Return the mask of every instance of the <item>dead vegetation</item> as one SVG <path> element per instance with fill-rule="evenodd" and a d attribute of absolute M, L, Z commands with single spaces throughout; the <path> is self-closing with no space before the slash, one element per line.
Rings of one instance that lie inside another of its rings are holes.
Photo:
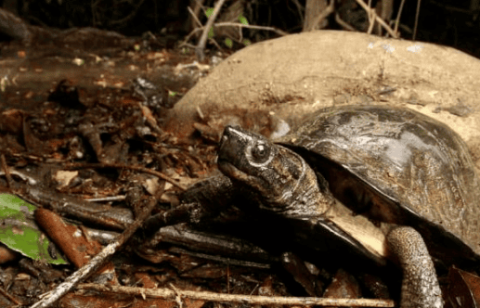
<path fill-rule="evenodd" d="M 479 168 L 480 126 L 476 101 L 479 94 L 479 61 L 452 49 L 420 43 L 384 39 L 364 34 L 335 31 L 312 32 L 287 36 L 295 31 L 309 31 L 331 28 L 360 31 L 393 37 L 428 37 L 417 18 L 429 10 L 392 8 L 393 1 L 378 1 L 376 7 L 365 1 L 289 1 L 280 18 L 275 17 L 275 8 L 258 2 L 232 1 L 179 3 L 183 11 L 180 25 L 162 24 L 158 8 L 144 7 L 148 0 L 109 7 L 98 0 L 91 8 L 89 26 L 101 26 L 121 31 L 143 23 L 137 18 L 143 15 L 148 26 L 161 31 L 131 38 L 116 33 L 93 29 L 54 30 L 32 25 L 0 9 L 0 30 L 13 41 L 1 42 L 0 79 L 0 136 L 2 163 L 0 186 L 3 194 L 14 194 L 49 212 L 35 217 L 51 238 L 64 238 L 50 254 L 73 252 L 68 266 L 46 266 L 43 261 L 35 262 L 5 247 L 5 263 L 1 268 L 0 307 L 35 304 L 44 293 L 64 287 L 60 295 L 88 276 L 74 276 L 72 272 L 85 265 L 93 270 L 103 264 L 102 269 L 88 279 L 98 284 L 79 284 L 77 290 L 60 300 L 60 306 L 80 302 L 84 305 L 147 307 L 151 305 L 201 307 L 212 301 L 237 303 L 232 305 L 312 305 L 312 298 L 284 298 L 293 294 L 304 294 L 277 273 L 278 261 L 262 254 L 238 260 L 241 251 L 226 251 L 227 256 L 218 256 L 216 245 L 195 249 L 201 240 L 186 243 L 187 230 L 175 229 L 183 238 L 162 234 L 164 241 L 152 250 L 138 251 L 145 237 L 142 230 L 131 240 L 120 232 L 132 233 L 145 222 L 147 213 L 159 214 L 178 205 L 180 192 L 215 171 L 216 143 L 225 124 L 237 124 L 270 135 L 285 127 L 302 121 L 302 116 L 324 106 L 355 104 L 393 104 L 415 109 L 448 124 L 466 140 Z M 340 270 L 329 275 L 314 267 L 311 274 L 325 283 L 344 275 Z M 257 44 L 225 58 L 236 48 L 277 36 L 286 37 Z M 34 22 L 33 5 L 17 11 L 22 17 Z M 69 12 L 81 12 L 81 3 L 73 1 L 67 5 Z M 388 301 L 362 301 L 368 306 L 393 304 Z M 216 7 L 219 15 L 205 16 L 206 9 Z M 147 288 L 156 288 L 165 293 L 160 299 Z M 63 27 L 62 20 L 77 22 L 77 18 L 61 18 L 54 26 Z M 239 298 L 232 294 L 264 295 L 269 298 L 250 296 Z M 233 41 L 233 49 L 225 45 L 225 37 Z M 206 241 L 200 231 L 192 230 L 196 237 Z M 274 16 L 267 23 L 257 16 Z M 48 301 L 40 301 L 35 307 L 47 306 Z M 342 300 L 326 300 L 329 306 Z M 226 237 L 229 243 L 235 242 L 237 237 Z M 107 289 L 98 285 L 106 283 L 113 286 Z M 460 14 L 471 16 L 474 9 Z M 454 11 L 452 7 L 440 6 L 447 11 Z M 209 38 L 210 25 L 215 31 Z M 81 241 L 73 241 L 79 233 Z M 73 283 L 66 288 L 63 281 Z M 77 264 L 71 260 L 85 259 Z M 54 301 L 50 293 L 45 298 Z"/>

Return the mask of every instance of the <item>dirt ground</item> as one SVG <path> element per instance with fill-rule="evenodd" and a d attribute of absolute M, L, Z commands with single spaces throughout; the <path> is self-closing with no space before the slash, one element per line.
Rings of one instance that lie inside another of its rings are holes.
<path fill-rule="evenodd" d="M 325 107 L 358 104 L 376 104 L 401 106 L 419 111 L 448 125 L 466 141 L 478 169 L 480 165 L 480 113 L 477 102 L 480 92 L 480 61 L 451 48 L 423 43 L 384 39 L 364 34 L 335 31 L 319 31 L 289 36 L 252 45 L 230 56 L 219 54 L 210 57 L 206 63 L 196 63 L 192 51 L 151 50 L 141 41 L 105 33 L 80 31 L 70 34 L 68 43 L 63 39 L 33 48 L 14 41 L 2 47 L 0 94 L 0 148 L 3 159 L 2 168 L 19 171 L 37 180 L 43 196 L 35 199 L 28 186 L 16 176 L 0 178 L 3 193 L 14 193 L 56 212 L 62 212 L 52 204 L 68 195 L 82 207 L 86 199 L 105 198 L 96 209 L 101 212 L 115 212 L 103 220 L 85 214 L 83 225 L 119 232 L 126 228 L 140 211 L 136 205 L 153 196 L 159 200 L 159 206 L 153 210 L 154 215 L 178 204 L 178 194 L 191 184 L 215 172 L 215 150 L 221 131 L 226 124 L 238 124 L 269 136 L 278 136 L 289 127 L 299 124 L 306 114 Z M 281 295 L 305 295 L 275 271 L 279 261 L 256 255 L 254 267 L 212 261 L 186 249 L 179 239 L 169 239 L 149 256 L 141 255 L 132 244 L 115 256 L 112 263 L 115 270 L 109 281 L 146 287 L 161 287 L 173 284 L 180 288 L 194 290 L 210 290 L 222 293 Z M 22 268 L 16 263 L 7 263 L 1 267 L 5 277 L 0 279 L 19 303 L 30 304 L 37 300 L 36 295 L 45 292 L 68 275 L 62 268 L 42 268 L 43 274 Z M 73 307 L 76 300 L 99 307 L 132 304 L 131 298 L 125 294 L 104 298 L 98 293 L 70 293 L 62 302 L 63 307 Z M 332 281 L 332 275 L 317 269 L 318 281 Z M 131 307 L 145 307 L 159 303 L 151 300 L 134 302 Z M 192 300 L 183 304 L 190 307 L 203 307 L 204 300 Z M 358 280 L 339 270 L 333 276 L 349 276 L 343 281 Z M 108 201 L 107 197 L 126 196 L 126 201 Z M 78 224 L 78 213 L 63 213 Z M 13 299 L 4 296 L 1 306 L 12 305 Z M 162 307 L 172 307 L 176 302 L 162 301 Z M 128 215 L 116 212 L 118 207 L 130 210 Z M 50 281 L 42 280 L 42 276 L 52 276 L 58 277 Z M 147 175 L 146 169 L 160 172 L 155 175 Z M 391 291 L 391 297 L 397 298 L 399 292 Z M 31 281 L 41 281 L 41 288 Z"/>

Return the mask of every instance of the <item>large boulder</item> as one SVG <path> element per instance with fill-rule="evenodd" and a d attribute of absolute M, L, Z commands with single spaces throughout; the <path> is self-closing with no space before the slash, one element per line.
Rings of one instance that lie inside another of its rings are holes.
<path fill-rule="evenodd" d="M 480 93 L 480 61 L 456 49 L 426 43 L 382 38 L 365 34 L 339 31 L 315 31 L 306 33 L 291 35 L 255 44 L 245 48 L 227 58 L 185 95 L 170 113 L 166 130 L 174 130 L 182 137 L 188 137 L 195 131 L 194 123 L 205 125 L 219 131 L 227 124 L 237 124 L 267 134 L 284 130 L 287 126 L 301 121 L 303 116 L 317 109 L 337 105 L 362 104 L 374 104 L 399 105 L 416 110 L 447 124 L 467 142 L 479 167 L 480 149 L 480 119 L 477 103 Z"/>

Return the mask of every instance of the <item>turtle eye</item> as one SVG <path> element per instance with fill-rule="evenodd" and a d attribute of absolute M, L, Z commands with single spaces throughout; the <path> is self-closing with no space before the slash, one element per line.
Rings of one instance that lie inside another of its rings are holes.
<path fill-rule="evenodd" d="M 257 161 L 261 161 L 268 157 L 270 153 L 270 147 L 267 145 L 263 143 L 258 143 L 253 147 L 252 151 L 252 155 Z"/>

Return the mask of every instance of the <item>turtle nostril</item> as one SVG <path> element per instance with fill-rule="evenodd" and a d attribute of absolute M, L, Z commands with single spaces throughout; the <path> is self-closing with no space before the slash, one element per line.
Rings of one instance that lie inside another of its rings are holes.
<path fill-rule="evenodd" d="M 229 141 L 229 136 L 228 138 L 227 134 L 224 133 L 221 138 L 220 142 L 220 146 L 221 146 L 225 143 Z"/>
<path fill-rule="evenodd" d="M 226 136 L 229 136 L 233 133 L 234 129 L 231 125 L 229 125 L 224 128 L 224 134 L 222 135 Z"/>

